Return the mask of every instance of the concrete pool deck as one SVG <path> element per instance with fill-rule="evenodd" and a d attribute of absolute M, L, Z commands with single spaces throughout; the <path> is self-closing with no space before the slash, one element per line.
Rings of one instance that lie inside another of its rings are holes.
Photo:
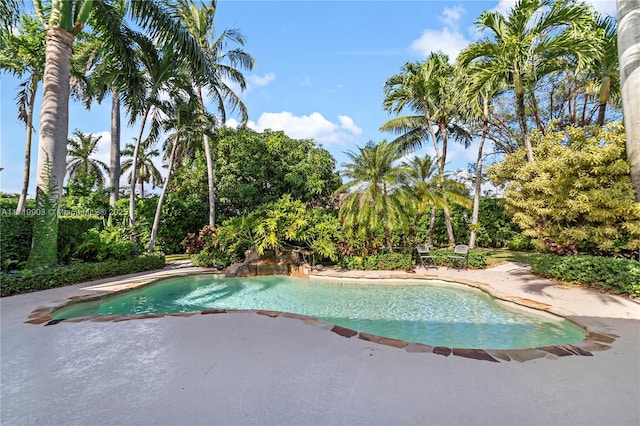
<path fill-rule="evenodd" d="M 389 272 L 351 272 L 338 274 L 347 277 L 431 277 L 472 283 L 500 297 L 522 302 L 531 301 L 613 337 L 605 350 L 594 351 L 592 356 L 557 356 L 553 354 L 527 361 L 485 362 L 458 356 L 415 353 L 357 338 L 347 338 L 293 318 L 245 313 L 153 318 L 119 322 L 66 322 L 50 327 L 26 323 L 35 308 L 60 303 L 69 297 L 100 293 L 114 286 L 128 286 L 159 276 L 197 271 L 193 268 L 177 268 L 120 279 L 81 284 L 0 299 L 0 424 L 5 425 L 152 425 L 262 425 L 369 424 L 392 425 L 421 424 L 639 425 L 640 421 L 640 305 L 624 298 L 561 285 L 532 276 L 527 270 L 511 263 L 487 270 L 418 269 L 416 274 Z M 338 273 L 323 270 L 319 278 Z"/>

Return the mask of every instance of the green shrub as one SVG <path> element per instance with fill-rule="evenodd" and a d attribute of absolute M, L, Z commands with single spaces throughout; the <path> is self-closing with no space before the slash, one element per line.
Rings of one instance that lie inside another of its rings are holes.
<path fill-rule="evenodd" d="M 17 294 L 41 290 L 98 279 L 162 268 L 165 264 L 164 253 L 152 253 L 125 260 L 110 260 L 98 263 L 75 263 L 68 265 L 39 270 L 24 270 L 13 274 L 1 273 L 0 296 L 4 297 Z"/>
<path fill-rule="evenodd" d="M 342 257 L 339 263 L 339 266 L 346 269 L 373 270 L 403 270 L 412 269 L 414 262 L 411 254 L 399 253 L 379 253 L 367 256 L 346 256 Z"/>
<path fill-rule="evenodd" d="M 592 256 L 560 256 L 552 254 L 541 254 L 533 256 L 532 273 L 548 278 L 555 278 L 563 282 L 581 284 L 610 291 L 617 294 L 626 294 L 632 296 L 640 296 L 640 262 L 628 259 Z"/>
<path fill-rule="evenodd" d="M 74 253 L 74 258 L 85 261 L 102 261 L 110 259 L 124 260 L 132 256 L 133 244 L 124 234 L 125 230 L 110 226 L 100 231 L 96 228 L 88 230 L 83 236 L 83 242 Z"/>
<path fill-rule="evenodd" d="M 0 220 L 0 245 L 1 267 L 3 271 L 14 269 L 21 269 L 24 265 L 29 255 L 31 245 L 33 221 L 31 217 L 23 215 L 13 216 L 3 216 Z"/>
<path fill-rule="evenodd" d="M 69 263 L 77 250 L 83 244 L 85 235 L 90 229 L 95 228 L 101 229 L 103 222 L 102 218 L 86 216 L 75 216 L 71 217 L 60 217 L 58 229 L 58 263 Z"/>
<path fill-rule="evenodd" d="M 21 269 L 28 258 L 31 246 L 33 222 L 33 216 L 25 215 L 10 215 L 1 217 L 0 228 L 0 263 L 3 271 L 14 269 Z M 65 263 L 70 261 L 71 257 L 82 243 L 84 233 L 90 229 L 101 226 L 102 218 L 80 216 L 76 217 L 60 217 L 58 228 L 58 262 Z"/>
<path fill-rule="evenodd" d="M 190 256 L 191 263 L 195 266 L 202 267 L 215 267 L 222 268 L 227 266 L 231 264 L 232 260 L 227 256 L 220 252 L 210 252 L 206 253 L 202 252 L 200 253 L 195 253 Z"/>
<path fill-rule="evenodd" d="M 346 269 L 373 270 L 406 270 L 420 264 L 417 254 L 414 250 L 412 253 L 382 253 L 366 256 L 343 256 L 337 265 Z M 486 254 L 480 250 L 472 249 L 469 251 L 468 264 L 469 267 L 477 269 L 483 269 L 487 266 Z M 449 249 L 432 249 L 430 254 L 436 257 L 435 261 L 437 265 L 444 266 L 454 266 L 448 256 L 453 255 L 453 250 Z"/>
<path fill-rule="evenodd" d="M 470 249 L 468 255 L 468 261 L 467 265 L 472 268 L 477 269 L 484 269 L 487 264 L 486 255 L 483 251 L 475 249 Z M 436 257 L 435 261 L 437 265 L 450 267 L 454 265 L 449 257 L 454 254 L 452 249 L 431 249 L 430 254 Z"/>

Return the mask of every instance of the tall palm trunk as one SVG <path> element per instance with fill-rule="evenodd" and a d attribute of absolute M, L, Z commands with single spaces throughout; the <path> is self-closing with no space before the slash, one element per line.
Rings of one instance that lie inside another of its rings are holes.
<path fill-rule="evenodd" d="M 214 175 L 213 160 L 208 135 L 204 132 L 203 137 L 204 149 L 206 161 L 208 183 L 209 203 L 209 226 L 214 227 L 215 225 L 215 186 Z M 197 85 L 196 90 L 197 96 L 200 104 L 201 112 L 204 113 L 205 109 L 202 94 L 201 86 Z"/>
<path fill-rule="evenodd" d="M 428 243 L 430 247 L 433 247 L 435 226 L 436 218 L 436 207 L 433 207 L 431 211 L 430 225 L 429 228 L 429 236 Z"/>
<path fill-rule="evenodd" d="M 446 162 L 447 149 L 448 139 L 446 125 L 442 123 L 439 126 L 442 139 L 442 157 L 439 166 L 440 167 L 439 182 L 438 184 L 441 189 L 444 183 L 444 169 Z M 444 219 L 449 241 L 449 245 L 455 246 L 455 237 L 453 231 L 450 213 L 447 205 L 443 206 Z M 445 203 L 447 202 L 446 195 L 444 198 Z"/>
<path fill-rule="evenodd" d="M 29 90 L 29 109 L 26 126 L 27 133 L 26 137 L 25 158 L 23 184 L 17 206 L 16 210 L 16 214 L 21 214 L 24 212 L 30 178 L 30 170 L 31 156 L 33 128 L 33 116 L 35 99 L 37 91 L 37 84 L 38 80 L 32 78 Z"/>
<path fill-rule="evenodd" d="M 640 0 L 617 0 L 618 22 L 618 46 L 624 119 L 626 135 L 627 158 L 631 165 L 631 178 L 636 191 L 636 201 L 640 202 L 640 96 L 637 95 L 640 91 L 640 56 Z"/>
<path fill-rule="evenodd" d="M 145 127 L 146 121 L 150 112 L 151 107 L 147 107 L 144 113 L 139 134 L 134 148 L 132 159 L 132 168 L 131 185 L 129 203 L 129 222 L 130 226 L 135 226 L 135 186 L 137 171 L 137 165 L 138 155 L 142 138 L 143 132 Z M 141 182 L 141 192 L 143 190 Z"/>
<path fill-rule="evenodd" d="M 68 127 L 68 108 L 70 89 L 70 75 L 72 48 L 74 35 L 57 27 L 49 27 L 46 31 L 46 47 L 45 54 L 46 62 L 43 78 L 43 95 L 40 119 L 37 187 L 36 192 L 36 202 L 38 209 L 45 209 L 34 221 L 31 251 L 26 267 L 32 269 L 44 266 L 50 266 L 57 263 L 57 238 L 58 218 L 57 211 L 60 201 L 63 182 L 65 176 Z"/>
<path fill-rule="evenodd" d="M 443 179 L 444 173 L 444 166 L 442 162 L 442 158 L 435 131 L 433 129 L 433 124 L 427 110 L 425 108 L 424 112 L 427 123 L 434 147 L 437 161 L 438 165 L 439 174 Z M 433 239 L 435 230 L 436 208 L 432 207 L 431 218 L 429 226 L 429 238 L 428 245 L 433 248 Z M 438 185 L 442 185 L 440 179 Z"/>
<path fill-rule="evenodd" d="M 524 97 L 524 88 L 522 87 L 522 83 L 516 74 L 515 90 L 516 104 L 516 111 L 517 117 L 522 135 L 525 148 L 526 149 L 528 162 L 533 163 L 534 161 L 533 151 L 531 146 L 528 132 L 528 128 L 526 120 L 526 115 Z"/>
<path fill-rule="evenodd" d="M 120 100 L 118 90 L 112 87 L 111 129 L 111 140 L 110 163 L 110 167 L 109 171 L 110 175 L 110 183 L 111 191 L 109 203 L 112 207 L 119 198 L 119 183 L 121 171 L 120 162 Z"/>
<path fill-rule="evenodd" d="M 170 160 L 168 168 L 168 173 L 166 178 L 159 198 L 154 217 L 154 221 L 152 227 L 148 251 L 152 252 L 154 248 L 158 230 L 162 207 L 167 193 L 171 176 L 174 166 L 175 156 L 177 149 L 179 138 L 179 134 L 180 133 L 176 134 L 176 139 L 173 145 L 170 156 Z"/>
<path fill-rule="evenodd" d="M 602 78 L 601 86 L 599 96 L 599 103 L 597 123 L 598 126 L 603 126 L 605 118 L 606 108 L 610 95 L 610 91 L 611 81 L 610 76 L 606 75 Z"/>
<path fill-rule="evenodd" d="M 486 138 L 488 130 L 488 103 L 487 99 L 484 99 L 484 119 L 482 135 L 479 146 L 478 151 L 475 182 L 474 198 L 472 212 L 469 246 L 471 248 L 475 248 L 475 243 L 477 236 L 477 227 L 479 216 L 479 207 L 481 195 L 482 172 L 483 148 Z"/>

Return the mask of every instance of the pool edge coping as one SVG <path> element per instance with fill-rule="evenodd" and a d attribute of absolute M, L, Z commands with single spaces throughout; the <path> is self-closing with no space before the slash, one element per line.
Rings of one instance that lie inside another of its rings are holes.
<path fill-rule="evenodd" d="M 89 286 L 82 289 L 100 292 L 95 294 L 77 295 L 55 300 L 32 311 L 25 323 L 48 326 L 64 322 L 118 322 L 139 319 L 170 317 L 187 317 L 198 315 L 229 313 L 251 313 L 274 318 L 279 317 L 302 320 L 307 325 L 312 325 L 330 331 L 346 338 L 355 338 L 401 349 L 411 353 L 431 353 L 444 356 L 451 355 L 491 362 L 527 361 L 540 358 L 555 359 L 567 356 L 593 356 L 593 352 L 611 349 L 611 344 L 619 337 L 608 330 L 595 331 L 591 325 L 585 324 L 576 317 L 555 312 L 551 305 L 520 297 L 507 295 L 495 290 L 489 284 L 473 280 L 436 275 L 424 275 L 412 276 L 391 271 L 387 276 L 371 277 L 345 276 L 330 274 L 308 274 L 307 278 L 314 280 L 402 280 L 409 279 L 419 281 L 436 279 L 441 281 L 469 286 L 478 289 L 496 299 L 554 315 L 569 320 L 585 330 L 587 334 L 585 338 L 577 342 L 566 344 L 523 349 L 494 349 L 452 348 L 405 341 L 353 330 L 313 317 L 295 313 L 263 310 L 225 310 L 214 309 L 198 311 L 162 314 L 122 315 L 97 315 L 66 319 L 53 319 L 53 312 L 69 304 L 94 299 L 148 285 L 158 281 L 172 277 L 221 272 L 204 268 L 193 268 L 189 270 L 167 270 L 147 276 L 136 277 L 134 282 L 120 289 L 111 291 L 97 288 L 102 286 Z M 110 287 L 120 287 L 116 283 Z"/>

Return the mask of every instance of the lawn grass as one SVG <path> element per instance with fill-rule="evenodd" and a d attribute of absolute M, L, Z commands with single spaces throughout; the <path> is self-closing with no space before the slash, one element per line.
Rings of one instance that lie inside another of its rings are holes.
<path fill-rule="evenodd" d="M 166 262 L 169 263 L 182 260 L 189 260 L 189 254 L 173 254 L 171 255 L 167 255 L 166 258 Z"/>
<path fill-rule="evenodd" d="M 512 262 L 530 264 L 532 263 L 531 256 L 535 254 L 534 252 L 519 251 L 515 251 L 506 249 L 480 249 L 484 251 L 487 259 L 487 267 L 489 268 L 504 263 L 508 262 Z"/>

